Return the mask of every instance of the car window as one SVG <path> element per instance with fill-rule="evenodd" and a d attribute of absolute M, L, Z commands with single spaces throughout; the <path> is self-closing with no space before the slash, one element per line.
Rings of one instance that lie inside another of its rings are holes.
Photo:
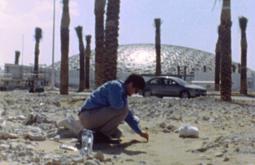
<path fill-rule="evenodd" d="M 159 79 L 154 79 L 150 81 L 150 84 L 156 84 L 154 85 L 159 84 L 160 84 L 160 83 Z"/>
<path fill-rule="evenodd" d="M 172 85 L 177 85 L 178 83 L 177 82 L 173 80 L 172 83 Z"/>
<path fill-rule="evenodd" d="M 168 83 L 170 85 L 176 85 L 177 83 L 173 80 L 169 80 Z"/>
<path fill-rule="evenodd" d="M 168 85 L 169 84 L 169 80 L 167 79 L 163 79 L 163 83 L 164 85 Z"/>
<path fill-rule="evenodd" d="M 189 83 L 179 78 L 174 79 L 176 80 L 172 80 L 174 81 L 178 84 L 182 86 L 184 86 L 188 84 Z"/>

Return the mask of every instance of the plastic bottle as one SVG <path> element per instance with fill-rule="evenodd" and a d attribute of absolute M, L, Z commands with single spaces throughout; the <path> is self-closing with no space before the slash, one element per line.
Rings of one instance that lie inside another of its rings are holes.
<path fill-rule="evenodd" d="M 94 138 L 93 135 L 93 131 L 88 129 L 83 129 L 81 135 L 81 146 L 80 153 L 82 156 L 86 156 L 90 154 L 91 154 L 91 153 L 93 149 L 93 142 Z"/>

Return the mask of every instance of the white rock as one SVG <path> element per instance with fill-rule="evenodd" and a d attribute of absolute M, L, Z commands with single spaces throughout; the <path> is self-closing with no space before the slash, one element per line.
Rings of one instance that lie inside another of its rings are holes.
<path fill-rule="evenodd" d="M 198 138 L 199 136 L 199 129 L 197 127 L 189 125 L 186 125 L 179 128 L 179 136 L 182 137 L 187 137 Z"/>
<path fill-rule="evenodd" d="M 6 120 L 0 118 L 0 128 L 4 128 L 6 125 Z"/>
<path fill-rule="evenodd" d="M 77 151 L 79 150 L 75 147 L 69 145 L 63 144 L 62 143 L 59 147 L 62 149 L 64 149 L 73 151 Z"/>

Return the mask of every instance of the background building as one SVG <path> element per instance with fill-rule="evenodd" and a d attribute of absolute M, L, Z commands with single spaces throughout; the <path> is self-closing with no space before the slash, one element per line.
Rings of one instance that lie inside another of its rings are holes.
<path fill-rule="evenodd" d="M 214 89 L 214 73 L 215 63 L 214 54 L 203 51 L 185 47 L 169 45 L 161 45 L 161 62 L 162 74 L 167 75 L 178 76 L 190 82 L 202 85 L 209 89 Z M 125 45 L 119 46 L 118 53 L 117 78 L 124 80 L 131 73 L 138 73 L 144 75 L 145 79 L 147 79 L 155 74 L 155 63 L 156 57 L 154 44 L 131 44 L 129 45 Z M 6 85 L 10 88 L 27 86 L 28 82 L 33 78 L 33 66 L 27 66 L 11 64 L 5 64 L 4 71 L 0 76 L 0 86 Z M 77 88 L 79 84 L 79 55 L 74 55 L 69 58 L 69 86 Z M 234 62 L 233 61 L 232 84 L 232 89 L 238 91 L 240 87 L 240 81 L 239 64 Z M 43 80 L 43 84 L 46 85 L 50 82 L 51 74 L 51 67 L 41 66 L 39 70 L 39 77 Z M 255 91 L 255 72 L 249 69 L 248 68 L 247 73 L 248 91 Z M 95 88 L 95 66 L 94 53 L 93 51 L 90 63 L 90 86 Z M 60 81 L 60 62 L 55 63 L 56 75 L 55 85 L 59 87 Z"/>

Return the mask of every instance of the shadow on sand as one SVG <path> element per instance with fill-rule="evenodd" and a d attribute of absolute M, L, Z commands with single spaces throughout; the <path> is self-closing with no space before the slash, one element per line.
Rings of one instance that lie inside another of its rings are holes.
<path fill-rule="evenodd" d="M 127 148 L 132 145 L 139 143 L 144 143 L 146 142 L 141 142 L 137 140 L 130 140 L 132 141 L 121 143 L 120 141 L 115 143 L 104 143 L 94 144 L 94 148 L 93 146 L 94 151 L 100 151 L 106 154 L 113 154 L 115 155 L 119 154 L 124 153 L 128 155 L 134 155 L 143 154 L 147 153 L 143 151 L 138 151 L 128 150 Z"/>

